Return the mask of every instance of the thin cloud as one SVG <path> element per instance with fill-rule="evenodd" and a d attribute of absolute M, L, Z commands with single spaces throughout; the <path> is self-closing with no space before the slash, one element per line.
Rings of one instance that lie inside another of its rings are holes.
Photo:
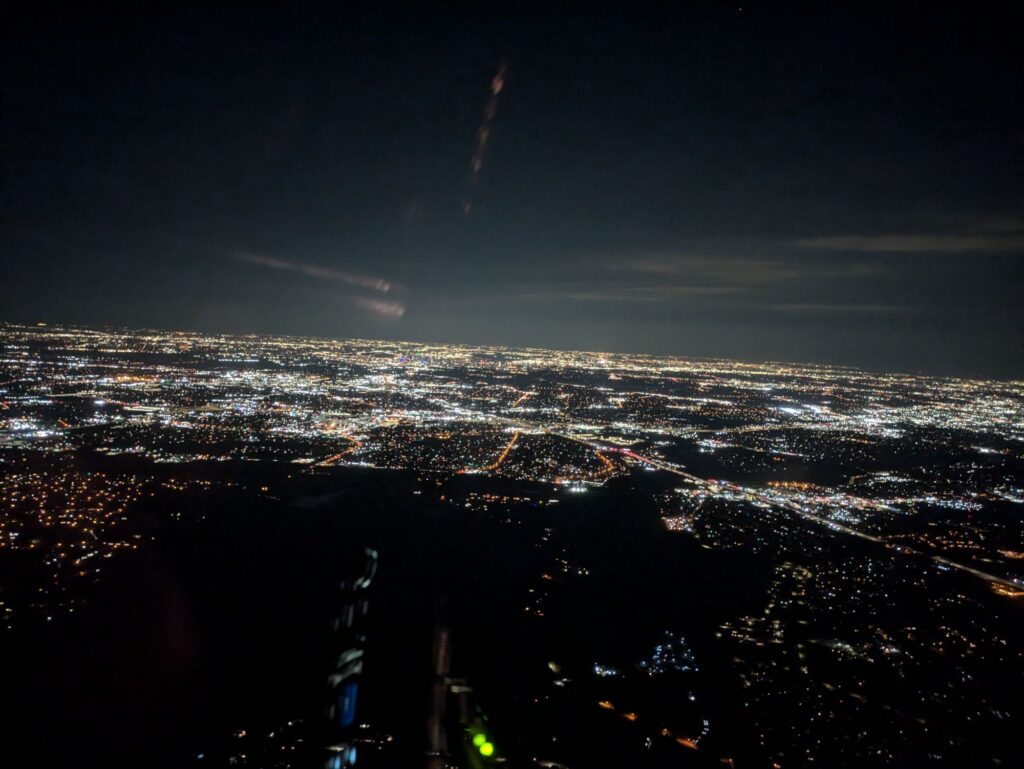
<path fill-rule="evenodd" d="M 740 293 L 742 289 L 732 286 L 661 285 L 663 286 L 638 286 L 615 289 L 611 288 L 605 289 L 601 288 L 574 290 L 560 290 L 554 289 L 516 294 L 516 298 L 528 300 L 559 300 L 585 302 L 659 302 L 686 296 L 714 296 Z"/>
<path fill-rule="evenodd" d="M 878 274 L 880 266 L 851 260 L 811 259 L 794 255 L 768 257 L 650 253 L 639 255 L 620 253 L 579 257 L 571 267 L 562 266 L 547 270 L 539 266 L 536 275 L 544 281 L 541 285 L 519 282 L 506 298 L 529 301 L 560 301 L 584 303 L 627 303 L 651 305 L 681 303 L 706 305 L 727 303 L 731 306 L 743 298 L 747 306 L 763 298 L 776 298 L 785 291 L 806 291 L 808 287 L 841 285 Z M 502 288 L 513 288 L 507 281 Z"/>
<path fill-rule="evenodd" d="M 268 268 L 301 274 L 307 276 L 380 292 L 386 294 L 396 287 L 393 283 L 383 278 L 344 271 L 313 265 L 288 261 L 258 254 L 246 253 L 233 255 L 237 260 Z"/>
<path fill-rule="evenodd" d="M 231 255 L 237 260 L 262 267 L 289 272 L 357 289 L 364 289 L 384 294 L 400 291 L 401 287 L 383 278 L 318 266 L 284 260 L 262 255 L 249 253 L 239 253 Z M 407 307 L 399 300 L 387 300 L 371 296 L 352 295 L 347 291 L 342 291 L 339 298 L 361 309 L 385 319 L 396 320 L 404 316 Z M 332 291 L 336 296 L 340 292 Z"/>
<path fill-rule="evenodd" d="M 767 305 L 766 309 L 782 312 L 841 313 L 880 314 L 904 313 L 913 312 L 914 308 L 902 306 L 843 303 L 781 303 L 779 304 Z"/>
<path fill-rule="evenodd" d="M 829 278 L 852 278 L 868 276 L 877 272 L 876 266 L 861 263 L 839 264 L 832 262 L 811 263 L 791 257 L 758 258 L 743 256 L 713 256 L 660 254 L 637 257 L 626 255 L 608 256 L 603 263 L 604 272 L 614 276 L 629 275 L 655 277 L 660 280 L 683 279 L 697 280 L 717 284 L 751 287 L 810 279 Z"/>
<path fill-rule="evenodd" d="M 483 119 L 476 133 L 476 142 L 470 165 L 469 192 L 463 203 L 463 212 L 468 215 L 472 209 L 472 196 L 473 190 L 479 183 L 484 158 L 497 110 L 499 97 L 504 88 L 509 66 L 504 62 L 499 62 L 496 73 L 492 79 L 490 87 L 490 95 L 484 111 Z"/>
<path fill-rule="evenodd" d="M 849 251 L 875 253 L 914 253 L 937 252 L 953 253 L 968 252 L 1008 252 L 1024 250 L 1024 232 L 992 232 L 968 234 L 896 234 L 869 236 L 838 236 L 797 240 L 795 244 L 802 248 L 836 251 Z"/>
<path fill-rule="evenodd" d="M 398 302 L 375 299 L 364 297 L 354 297 L 351 302 L 361 308 L 367 310 L 384 318 L 393 319 L 399 319 L 403 317 L 405 313 L 405 306 Z"/>

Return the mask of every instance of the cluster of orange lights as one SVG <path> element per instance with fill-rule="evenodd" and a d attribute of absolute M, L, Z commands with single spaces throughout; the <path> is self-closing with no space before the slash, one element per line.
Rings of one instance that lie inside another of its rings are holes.
<path fill-rule="evenodd" d="M 675 735 L 667 728 L 663 727 L 660 731 L 661 736 L 674 739 L 677 744 L 692 750 L 700 750 L 697 742 L 689 738 Z M 597 703 L 600 708 L 611 711 L 615 710 L 613 703 L 607 700 L 602 700 Z M 624 719 L 631 722 L 637 722 L 639 717 L 634 711 L 621 714 Z M 731 759 L 723 759 L 723 761 L 729 761 L 731 764 Z"/>
<path fill-rule="evenodd" d="M 1013 598 L 1019 598 L 1024 597 L 1024 590 L 1015 588 L 1009 585 L 1002 583 L 992 583 L 992 590 L 998 595 Z"/>

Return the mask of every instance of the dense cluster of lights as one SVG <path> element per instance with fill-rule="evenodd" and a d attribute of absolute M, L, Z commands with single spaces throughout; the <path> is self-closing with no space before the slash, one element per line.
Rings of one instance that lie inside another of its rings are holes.
<path fill-rule="evenodd" d="M 410 470 L 451 509 L 510 522 L 510 509 L 558 511 L 561 494 L 586 495 L 611 482 L 633 484 L 641 473 L 667 474 L 674 482 L 654 494 L 668 540 L 696 542 L 708 550 L 741 552 L 775 564 L 759 611 L 729 618 L 718 627 L 764 750 L 781 766 L 826 760 L 840 751 L 884 764 L 900 761 L 891 748 L 910 734 L 939 753 L 959 745 L 958 717 L 976 725 L 1000 723 L 1010 716 L 1005 706 L 970 688 L 975 661 L 1013 666 L 1013 655 L 992 617 L 995 608 L 1020 602 L 1024 592 L 1020 515 L 1024 494 L 1024 384 L 862 372 L 845 368 L 524 349 L 8 325 L 0 327 L 0 510 L 0 549 L 37 550 L 46 576 L 29 604 L 46 611 L 75 605 L 70 578 L 94 579 L 104 558 L 140 542 L 127 524 L 133 500 L 193 482 L 86 471 L 71 461 L 79 452 L 180 469 L 183 479 L 195 463 L 269 462 L 314 475 L 348 466 Z M 522 604 L 529 622 L 545 622 L 554 590 L 591 572 L 547 527 L 536 544 L 549 556 Z M 890 734 L 863 726 L 881 709 L 896 709 L 877 682 L 882 669 L 911 682 L 921 696 Z M 697 670 L 685 639 L 670 634 L 640 666 L 647 674 Z M 584 663 L 602 684 L 618 684 L 637 664 L 614 659 L 615 665 Z M 444 485 L 453 480 L 534 484 L 529 492 L 481 486 L 456 491 Z M 709 727 L 699 729 L 669 734 L 686 749 L 697 749 Z M 914 608 L 906 617 L 887 611 L 896 603 Z M 775 704 L 784 698 L 791 708 L 780 720 Z M 9 621 L 13 610 L 7 598 L 0 608 Z"/>

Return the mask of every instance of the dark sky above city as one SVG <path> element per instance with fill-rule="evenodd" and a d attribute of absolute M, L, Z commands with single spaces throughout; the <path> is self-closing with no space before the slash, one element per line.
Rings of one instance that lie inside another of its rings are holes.
<path fill-rule="evenodd" d="M 161 10 L 147 4 L 24 11 L 8 16 L 3 33 L 1 320 L 112 324 L 221 331 L 402 339 L 850 364 L 875 369 L 991 377 L 1024 376 L 1024 62 L 1010 5 L 805 7 L 739 2 L 676 3 L 657 13 L 618 4 L 520 4 L 207 3 Z"/>

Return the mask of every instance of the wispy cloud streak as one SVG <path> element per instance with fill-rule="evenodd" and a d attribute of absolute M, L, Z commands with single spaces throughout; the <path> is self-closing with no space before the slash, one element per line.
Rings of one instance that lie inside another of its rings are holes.
<path fill-rule="evenodd" d="M 361 289 L 386 294 L 401 292 L 402 287 L 383 278 L 314 265 L 289 261 L 252 253 L 239 253 L 233 255 L 234 259 L 265 268 L 298 274 L 321 281 L 326 281 L 355 289 Z M 387 300 L 373 296 L 352 295 L 349 291 L 334 292 L 341 300 L 384 319 L 397 320 L 404 316 L 406 308 L 402 301 L 395 299 Z"/>
<path fill-rule="evenodd" d="M 837 236 L 797 240 L 796 245 L 805 248 L 822 250 L 879 253 L 916 253 L 939 252 L 949 253 L 972 252 L 1010 252 L 1024 250 L 1024 229 L 1016 231 L 994 231 L 947 234 L 894 234 L 859 236 Z"/>
<path fill-rule="evenodd" d="M 284 260 L 262 255 L 249 253 L 235 254 L 237 260 L 269 268 L 302 274 L 307 276 L 385 293 L 391 292 L 395 285 L 383 278 L 318 266 Z"/>
<path fill-rule="evenodd" d="M 352 302 L 357 306 L 385 318 L 398 319 L 404 316 L 405 312 L 405 307 L 402 303 L 363 297 L 354 297 Z"/>
<path fill-rule="evenodd" d="M 609 287 L 597 286 L 590 288 L 574 288 L 562 289 L 554 287 L 538 291 L 525 292 L 515 295 L 518 299 L 535 300 L 552 300 L 585 302 L 589 301 L 600 302 L 658 302 L 691 296 L 718 296 L 739 293 L 741 289 L 731 286 L 660 285 L 656 286 Z"/>
<path fill-rule="evenodd" d="M 846 303 L 797 303 L 784 303 L 765 305 L 766 309 L 781 312 L 805 313 L 872 314 L 914 313 L 915 308 L 906 306 Z"/>
<path fill-rule="evenodd" d="M 491 83 L 489 99 L 485 107 L 483 119 L 476 133 L 476 142 L 470 165 L 470 193 L 463 202 L 463 209 L 466 214 L 470 213 L 472 206 L 472 189 L 478 185 L 484 157 L 491 132 L 493 121 L 497 113 L 498 99 L 504 87 L 508 68 L 506 63 L 500 62 Z"/>

